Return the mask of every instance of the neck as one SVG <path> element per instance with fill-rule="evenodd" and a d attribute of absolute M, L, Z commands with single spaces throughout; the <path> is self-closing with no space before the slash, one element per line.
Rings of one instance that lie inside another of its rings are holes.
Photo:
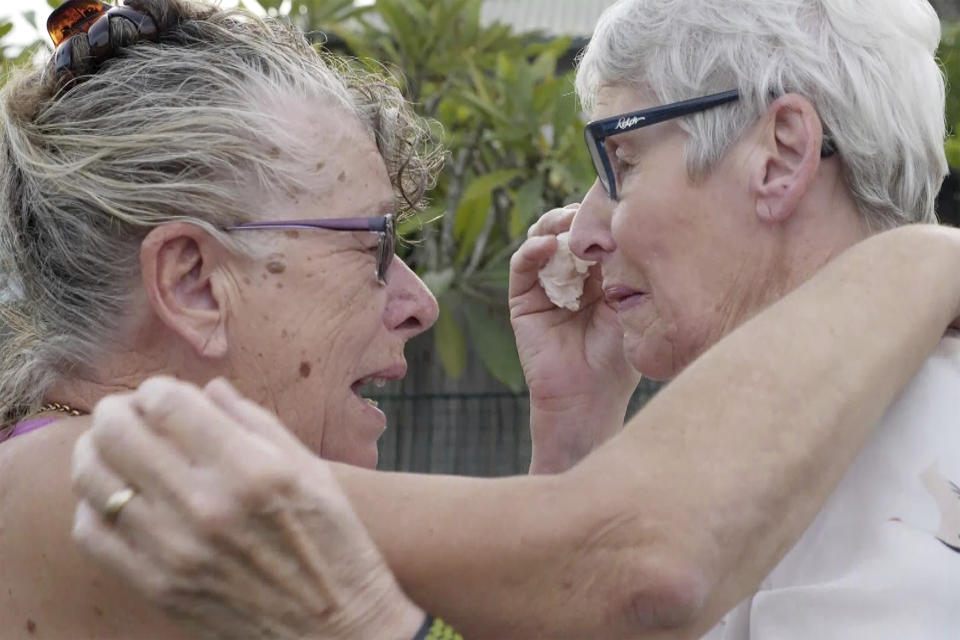
<path fill-rule="evenodd" d="M 804 282 L 842 252 L 871 235 L 863 216 L 841 178 L 838 176 L 831 180 L 824 180 L 817 183 L 785 225 L 783 237 L 783 260 L 785 267 L 784 295 Z"/>
<path fill-rule="evenodd" d="M 210 372 L 204 361 L 181 352 L 182 345 L 155 335 L 128 348 L 116 348 L 112 351 L 103 353 L 95 363 L 73 371 L 73 375 L 61 379 L 44 394 L 44 403 L 55 402 L 68 405 L 83 412 L 90 412 L 99 400 L 110 394 L 134 391 L 147 378 L 158 375 L 173 375 L 181 379 L 201 384 L 214 376 L 215 372 Z"/>

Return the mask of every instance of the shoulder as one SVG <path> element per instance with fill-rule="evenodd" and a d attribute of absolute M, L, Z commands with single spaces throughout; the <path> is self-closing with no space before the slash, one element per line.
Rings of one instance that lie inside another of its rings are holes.
<path fill-rule="evenodd" d="M 70 485 L 70 462 L 74 444 L 87 427 L 86 418 L 65 418 L 40 429 L 0 444 L 0 566 L 4 567 L 0 592 L 0 624 L 5 639 L 42 637 L 55 638 L 177 638 L 177 632 L 161 613 L 143 601 L 80 552 L 70 539 L 75 502 Z"/>

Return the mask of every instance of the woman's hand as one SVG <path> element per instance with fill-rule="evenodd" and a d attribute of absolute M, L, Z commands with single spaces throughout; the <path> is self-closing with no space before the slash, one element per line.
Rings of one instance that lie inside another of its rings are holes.
<path fill-rule="evenodd" d="M 530 473 L 560 472 L 569 467 L 621 429 L 629 398 L 639 381 L 639 376 L 624 358 L 621 329 L 614 311 L 604 303 L 599 264 L 590 268 L 578 312 L 557 307 L 548 298 L 538 280 L 538 272 L 557 250 L 557 235 L 568 230 L 580 205 L 573 204 L 546 213 L 529 229 L 528 238 L 512 257 L 509 294 L 511 320 L 531 400 L 531 432 L 534 447 Z"/>
<path fill-rule="evenodd" d="M 73 465 L 74 488 L 80 499 L 75 518 L 74 537 L 81 546 L 203 637 L 228 638 L 322 638 L 342 640 L 361 638 L 412 639 L 423 619 L 423 613 L 403 594 L 326 463 L 313 456 L 269 412 L 242 398 L 224 380 L 213 381 L 205 390 L 168 378 L 153 378 L 132 393 L 105 397 L 94 409 L 91 430 L 76 443 Z M 134 487 L 136 492 L 110 523 L 103 515 L 110 496 L 125 487 Z"/>

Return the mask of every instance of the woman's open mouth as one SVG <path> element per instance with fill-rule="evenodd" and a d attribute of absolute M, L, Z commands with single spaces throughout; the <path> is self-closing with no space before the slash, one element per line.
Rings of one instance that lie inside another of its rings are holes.
<path fill-rule="evenodd" d="M 388 382 L 387 378 L 378 376 L 368 376 L 354 382 L 351 386 L 351 391 L 359 398 L 375 409 L 378 407 L 378 402 L 374 399 L 366 396 L 375 394 L 379 390 L 384 388 Z"/>
<path fill-rule="evenodd" d="M 405 375 L 407 368 L 406 363 L 402 361 L 396 364 L 364 376 L 353 382 L 350 387 L 353 394 L 372 409 L 383 415 L 378 406 L 378 402 L 370 396 L 381 395 L 388 382 L 402 379 Z"/>

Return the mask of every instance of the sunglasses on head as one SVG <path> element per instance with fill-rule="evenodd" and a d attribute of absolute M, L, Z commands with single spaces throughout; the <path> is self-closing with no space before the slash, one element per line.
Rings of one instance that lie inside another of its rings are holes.
<path fill-rule="evenodd" d="M 90 47 L 89 55 L 98 62 L 107 58 L 111 53 L 109 21 L 111 17 L 117 16 L 127 20 L 136 27 L 138 36 L 155 42 L 159 40 L 157 25 L 151 16 L 126 6 L 113 6 L 97 0 L 70 0 L 53 11 L 47 20 L 46 27 L 56 49 L 54 55 L 54 70 L 59 72 L 71 66 L 74 54 L 74 36 L 86 32 Z"/>

